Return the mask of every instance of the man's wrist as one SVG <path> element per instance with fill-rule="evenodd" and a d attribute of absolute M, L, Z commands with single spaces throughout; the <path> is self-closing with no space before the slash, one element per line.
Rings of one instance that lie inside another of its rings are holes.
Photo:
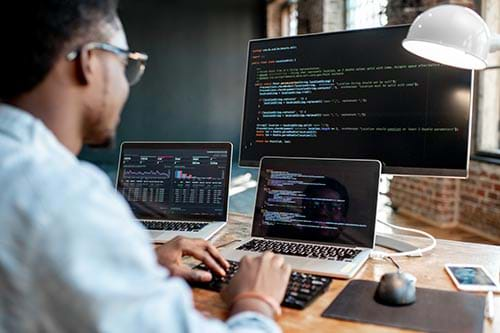
<path fill-rule="evenodd" d="M 266 316 L 270 318 L 274 318 L 274 309 L 267 303 L 259 299 L 255 298 L 245 298 L 239 300 L 232 304 L 231 309 L 230 316 L 236 315 L 238 313 L 246 311 L 250 311 L 257 312 Z"/>

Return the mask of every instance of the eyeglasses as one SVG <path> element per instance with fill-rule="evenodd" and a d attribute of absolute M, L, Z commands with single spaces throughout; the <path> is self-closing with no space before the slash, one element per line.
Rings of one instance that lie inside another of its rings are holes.
<path fill-rule="evenodd" d="M 97 49 L 113 53 L 123 58 L 126 66 L 125 69 L 125 74 L 128 82 L 130 86 L 132 86 L 139 82 L 144 72 L 146 63 L 148 56 L 144 53 L 128 51 L 107 43 L 93 42 L 85 45 L 79 49 L 71 52 L 66 55 L 66 59 L 70 61 L 76 59 L 80 52 L 84 49 L 89 50 L 93 49 Z"/>

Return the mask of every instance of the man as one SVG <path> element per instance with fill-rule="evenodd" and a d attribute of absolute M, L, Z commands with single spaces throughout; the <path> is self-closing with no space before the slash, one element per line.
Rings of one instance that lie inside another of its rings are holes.
<path fill-rule="evenodd" d="M 223 274 L 228 264 L 211 244 L 202 240 L 176 239 L 154 250 L 141 226 L 136 222 L 124 200 L 116 193 L 108 179 L 94 166 L 77 160 L 75 156 L 85 144 L 102 145 L 112 141 L 131 84 L 141 75 L 143 55 L 129 52 L 124 32 L 116 13 L 116 4 L 111 0 L 46 0 L 42 1 L 3 2 L 0 6 L 0 32 L 2 44 L 0 57 L 0 177 L 0 332 L 234 332 L 274 332 L 280 330 L 272 319 L 284 294 L 290 269 L 281 257 L 268 253 L 261 257 L 242 260 L 240 271 L 223 295 L 230 308 L 230 318 L 226 323 L 201 316 L 193 307 L 190 291 L 183 279 L 210 280 L 210 273 L 198 273 L 183 265 L 181 259 L 183 255 L 191 255 L 203 261 L 217 274 Z"/>

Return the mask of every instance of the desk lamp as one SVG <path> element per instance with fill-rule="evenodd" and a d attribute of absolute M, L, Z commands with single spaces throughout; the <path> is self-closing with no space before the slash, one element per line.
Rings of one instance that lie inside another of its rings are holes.
<path fill-rule="evenodd" d="M 438 63 L 465 69 L 479 70 L 487 68 L 487 59 L 488 53 L 500 50 L 500 35 L 491 33 L 485 21 L 474 11 L 466 7 L 455 5 L 440 5 L 427 10 L 418 16 L 411 25 L 406 39 L 403 40 L 402 45 L 406 50 L 416 55 Z"/>

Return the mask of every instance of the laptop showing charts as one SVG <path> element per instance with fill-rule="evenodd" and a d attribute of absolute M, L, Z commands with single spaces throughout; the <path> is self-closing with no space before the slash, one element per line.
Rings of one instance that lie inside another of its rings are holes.
<path fill-rule="evenodd" d="M 124 142 L 121 146 L 116 186 L 118 191 L 124 196 L 136 217 L 144 224 L 155 242 L 164 242 L 176 236 L 184 236 L 208 239 L 226 224 L 228 212 L 228 199 L 232 154 L 232 144 L 228 142 L 215 143 L 195 142 Z"/>
<path fill-rule="evenodd" d="M 270 251 L 284 255 L 286 260 L 295 270 L 343 278 L 352 278 L 369 257 L 370 252 L 374 245 L 378 190 L 381 165 L 379 161 L 367 160 L 314 159 L 306 158 L 282 158 L 277 157 L 261 159 L 260 171 L 252 227 L 251 238 L 241 241 L 222 251 L 223 256 L 230 260 L 238 260 L 245 255 L 257 255 L 265 251 Z"/>

